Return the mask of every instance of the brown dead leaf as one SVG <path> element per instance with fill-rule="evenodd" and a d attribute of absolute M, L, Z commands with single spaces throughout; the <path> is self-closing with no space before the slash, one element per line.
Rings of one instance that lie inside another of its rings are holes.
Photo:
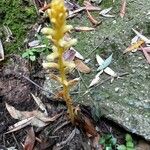
<path fill-rule="evenodd" d="M 27 136 L 24 143 L 24 150 L 33 150 L 35 142 L 35 134 L 32 126 L 28 132 L 27 131 Z"/>
<path fill-rule="evenodd" d="M 86 10 L 88 17 L 90 21 L 94 26 L 98 26 L 101 22 L 99 22 L 92 16 L 88 10 Z"/>
<path fill-rule="evenodd" d="M 54 99 L 58 99 L 57 100 L 59 99 L 59 101 L 64 101 L 64 92 L 62 91 L 57 91 L 59 92 L 55 93 Z"/>
<path fill-rule="evenodd" d="M 128 52 L 132 51 L 139 48 L 144 42 L 143 40 L 140 40 L 130 46 L 123 52 L 124 54 Z"/>
<path fill-rule="evenodd" d="M 150 56 L 146 50 L 144 50 L 141 46 L 141 48 L 143 51 L 143 53 L 149 64 L 150 64 Z"/>
<path fill-rule="evenodd" d="M 76 69 L 83 73 L 90 73 L 91 71 L 91 70 L 87 65 L 83 63 L 83 61 L 79 59 L 75 59 L 74 64 L 75 62 L 76 68 Z"/>
<path fill-rule="evenodd" d="M 86 10 L 93 11 L 100 11 L 101 10 L 100 7 L 93 6 L 89 1 L 84 1 L 84 5 L 86 8 Z"/>
<path fill-rule="evenodd" d="M 68 82 L 68 86 L 69 84 L 70 88 L 74 86 L 79 82 L 80 78 L 77 78 L 73 79 L 69 81 Z"/>
<path fill-rule="evenodd" d="M 42 127 L 45 126 L 51 122 L 56 120 L 57 118 L 61 116 L 62 113 L 56 115 L 52 117 L 47 116 L 46 114 L 41 112 L 41 111 L 36 110 L 30 111 L 20 111 L 16 109 L 12 106 L 10 106 L 10 105 L 6 103 L 6 107 L 11 116 L 16 119 L 22 120 L 27 119 L 32 117 L 34 118 L 32 118 L 30 123 L 34 126 L 38 127 Z"/>
<path fill-rule="evenodd" d="M 83 31 L 88 32 L 86 31 L 91 31 L 95 30 L 95 28 L 82 26 L 83 27 L 77 27 L 73 28 L 76 29 L 74 30 L 78 32 Z"/>
<path fill-rule="evenodd" d="M 150 144 L 147 142 L 143 140 L 140 140 L 137 145 L 136 148 L 136 150 L 150 150 Z"/>
<path fill-rule="evenodd" d="M 39 12 L 44 12 L 48 9 L 50 9 L 50 4 L 46 4 L 46 2 L 43 7 L 39 9 Z"/>
<path fill-rule="evenodd" d="M 120 17 L 123 18 L 126 12 L 126 0 L 122 0 L 122 4 L 120 12 Z"/>
<path fill-rule="evenodd" d="M 76 121 L 75 121 L 77 125 L 81 127 L 86 133 L 89 137 L 93 137 L 97 136 L 97 132 L 93 122 L 92 120 L 82 113 L 79 107 L 79 106 L 75 108 L 75 113 L 77 117 L 76 116 Z"/>

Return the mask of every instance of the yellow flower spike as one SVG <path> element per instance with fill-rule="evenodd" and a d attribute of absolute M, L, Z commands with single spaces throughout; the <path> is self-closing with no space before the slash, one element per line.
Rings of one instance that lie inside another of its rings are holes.
<path fill-rule="evenodd" d="M 59 69 L 59 65 L 57 63 L 49 62 L 45 62 L 47 63 L 42 63 L 42 66 L 46 69 L 50 68 L 54 68 Z"/>
<path fill-rule="evenodd" d="M 54 25 L 56 23 L 56 19 L 54 18 L 52 18 L 51 21 Z"/>
<path fill-rule="evenodd" d="M 46 36 L 48 39 L 52 40 L 52 36 L 50 35 Z"/>
<path fill-rule="evenodd" d="M 69 85 L 69 81 L 67 81 L 66 73 L 67 73 L 66 69 L 74 68 L 75 66 L 76 65 L 72 62 L 70 62 L 64 61 L 63 56 L 64 51 L 69 48 L 77 42 L 77 40 L 76 39 L 72 39 L 68 41 L 65 41 L 64 38 L 66 32 L 70 31 L 73 27 L 70 25 L 66 25 L 67 14 L 67 10 L 64 3 L 64 0 L 52 0 L 50 5 L 52 9 L 48 9 L 47 12 L 49 17 L 52 24 L 52 29 L 44 29 L 42 30 L 53 43 L 53 48 L 52 46 L 53 53 L 47 56 L 48 62 L 49 63 L 43 63 L 43 67 L 47 68 L 52 67 L 59 69 L 60 77 L 55 76 L 55 78 L 53 75 L 53 78 L 61 83 L 63 87 L 63 97 L 66 103 L 68 109 L 69 117 L 70 118 L 72 123 L 74 123 L 75 118 L 74 109 L 72 102 L 72 100 L 69 93 L 70 88 Z M 56 57 L 57 59 L 57 63 L 52 62 Z M 72 83 L 71 81 L 70 86 Z"/>
<path fill-rule="evenodd" d="M 68 82 L 66 81 L 68 80 L 65 80 L 62 82 L 61 78 L 53 74 L 51 74 L 50 77 L 55 80 L 62 84 L 67 85 L 65 86 L 69 86 Z"/>
<path fill-rule="evenodd" d="M 75 63 L 72 61 L 64 61 L 64 67 L 65 65 L 68 69 L 72 69 L 75 68 Z"/>
<path fill-rule="evenodd" d="M 58 52 L 54 52 L 52 53 L 46 57 L 47 61 L 53 61 L 57 58 L 58 58 L 59 55 Z"/>
<path fill-rule="evenodd" d="M 71 89 L 73 85 L 74 87 L 80 80 L 80 78 L 76 78 L 74 79 L 69 81 L 68 84 L 68 85 Z"/>
<path fill-rule="evenodd" d="M 62 39 L 61 38 L 58 42 L 59 46 L 62 47 L 66 47 L 64 46 L 68 43 Z"/>
<path fill-rule="evenodd" d="M 58 51 L 57 47 L 53 45 L 52 48 L 53 52 L 58 52 Z"/>
<path fill-rule="evenodd" d="M 68 41 L 67 42 L 64 46 L 65 49 L 67 49 L 71 47 L 77 43 L 77 39 L 70 39 L 72 40 Z"/>
<path fill-rule="evenodd" d="M 54 34 L 54 30 L 50 28 L 46 28 L 46 27 L 42 29 L 41 28 L 41 32 L 44 34 L 49 35 L 53 35 Z"/>
<path fill-rule="evenodd" d="M 66 25 L 64 28 L 64 33 L 65 33 L 73 29 L 73 26 L 71 25 Z"/>

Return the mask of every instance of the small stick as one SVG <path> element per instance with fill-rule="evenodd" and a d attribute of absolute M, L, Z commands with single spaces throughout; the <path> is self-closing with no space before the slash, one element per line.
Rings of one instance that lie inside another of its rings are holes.
<path fill-rule="evenodd" d="M 103 83 L 107 82 L 107 81 L 112 79 L 112 77 L 108 77 L 108 78 L 101 82 L 95 86 L 93 87 L 96 87 L 103 84 Z M 115 76 L 114 78 L 117 78 L 128 75 L 130 73 L 126 72 L 124 73 L 122 73 Z"/>
<path fill-rule="evenodd" d="M 36 83 L 27 77 L 23 75 L 22 76 L 20 72 L 19 76 L 20 75 L 27 80 L 36 86 L 43 91 L 44 91 L 49 94 L 50 97 L 52 95 L 57 96 L 55 94 L 48 91 L 44 89 Z"/>
<path fill-rule="evenodd" d="M 52 133 L 53 134 L 57 131 L 61 129 L 63 127 L 69 124 L 70 122 L 71 121 L 66 121 L 63 123 L 55 129 Z"/>
<path fill-rule="evenodd" d="M 15 133 L 12 133 L 13 139 L 14 139 L 16 144 L 18 147 L 18 149 L 22 149 L 21 148 L 14 134 Z"/>
<path fill-rule="evenodd" d="M 59 147 L 63 146 L 70 142 L 73 138 L 75 136 L 76 132 L 77 129 L 75 128 L 71 133 L 66 140 L 61 142 L 62 143 L 57 143 L 56 146 Z"/>

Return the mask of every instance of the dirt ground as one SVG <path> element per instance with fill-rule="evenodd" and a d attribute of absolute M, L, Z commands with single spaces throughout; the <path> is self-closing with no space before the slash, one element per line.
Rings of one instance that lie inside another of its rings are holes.
<path fill-rule="evenodd" d="M 0 146 L 9 148 L 10 147 L 14 147 L 19 150 L 23 149 L 22 143 L 23 144 L 30 129 L 31 129 L 31 124 L 26 127 L 13 133 L 5 134 L 8 130 L 9 126 L 10 126 L 17 122 L 18 120 L 12 118 L 6 109 L 5 102 L 13 106 L 18 110 L 23 111 L 32 111 L 38 108 L 31 96 L 31 92 L 38 96 L 46 106 L 48 111 L 49 116 L 53 116 L 58 113 L 63 112 L 61 116 L 56 120 L 45 127 L 41 128 L 34 128 L 35 136 L 36 136 L 35 147 L 36 150 L 45 150 L 51 149 L 56 150 L 60 149 L 67 150 L 88 150 L 95 149 L 93 146 L 93 138 L 90 138 L 82 128 L 75 128 L 68 120 L 66 110 L 63 103 L 46 98 L 38 88 L 23 77 L 23 75 L 31 79 L 35 82 L 42 86 L 44 79 L 44 74 L 42 70 L 40 70 L 39 64 L 34 63 L 34 69 L 29 62 L 16 55 L 8 56 L 7 61 L 10 62 L 6 64 L 5 61 L 0 67 L 0 115 Z M 103 117 L 96 122 L 95 121 L 95 125 L 99 128 L 98 132 L 100 136 L 105 133 L 109 134 L 113 134 L 115 138 L 117 138 L 119 144 L 124 144 L 124 137 L 127 132 L 116 124 L 111 121 Z M 90 114 L 90 107 L 84 107 L 84 112 Z M 137 142 L 139 137 L 133 135 L 133 136 Z M 39 70 L 36 70 L 36 65 L 38 65 Z"/>

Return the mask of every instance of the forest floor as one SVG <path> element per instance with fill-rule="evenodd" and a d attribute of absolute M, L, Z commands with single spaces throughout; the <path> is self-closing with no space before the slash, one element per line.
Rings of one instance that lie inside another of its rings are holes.
<path fill-rule="evenodd" d="M 43 59 L 51 50 L 51 44 L 44 36 L 39 33 L 40 29 L 49 23 L 48 19 L 44 15 L 38 11 L 44 5 L 43 1 L 37 0 L 34 3 L 23 0 L 15 1 L 4 1 L 0 2 L 0 16 L 3 22 L 0 22 L 0 36 L 5 52 L 5 59 L 0 62 L 0 149 L 19 150 L 23 149 L 28 150 L 50 150 L 83 150 L 127 150 L 126 134 L 131 135 L 133 139 L 130 144 L 132 150 L 150 150 L 150 138 L 149 127 L 145 126 L 150 122 L 143 122 L 148 120 L 146 116 L 150 115 L 148 102 L 145 100 L 149 100 L 149 90 L 150 86 L 148 81 L 150 76 L 149 69 L 148 58 L 139 52 L 127 54 L 124 56 L 123 52 L 127 47 L 131 45 L 131 41 L 135 34 L 130 32 L 134 28 L 148 36 L 150 35 L 150 29 L 148 15 L 150 6 L 146 0 L 138 1 L 134 2 L 130 0 L 124 8 L 122 2 L 108 0 L 105 2 L 94 1 L 90 3 L 96 11 L 90 11 L 90 15 L 84 10 L 74 14 L 76 15 L 68 19 L 69 23 L 76 27 L 71 36 L 78 39 L 78 44 L 74 47 L 84 58 L 80 60 L 81 66 L 71 73 L 71 78 L 80 77 L 82 81 L 71 93 L 73 97 L 75 106 L 79 105 L 82 112 L 87 119 L 88 125 L 88 129 L 82 126 L 73 126 L 68 119 L 67 111 L 64 102 L 58 100 L 51 95 L 58 86 L 57 84 L 52 87 L 53 83 L 49 84 L 49 78 L 47 78 L 47 73 L 42 66 Z M 124 79 L 116 79 L 111 84 L 106 81 L 113 79 L 109 76 L 102 75 L 102 82 L 98 82 L 99 85 L 89 90 L 88 87 L 92 79 L 96 74 L 98 65 L 95 59 L 95 55 L 98 54 L 103 58 L 107 58 L 113 52 L 113 60 L 110 61 L 111 68 L 123 75 L 116 77 Z M 76 10 L 80 10 L 83 5 L 82 1 L 67 3 L 68 10 L 72 13 Z M 129 105 L 136 96 L 140 97 L 140 101 L 144 99 L 142 103 L 137 102 Z M 142 115 L 143 120 L 136 120 L 135 115 Z M 99 15 L 102 10 L 108 11 L 108 14 L 103 13 Z M 139 84 L 143 87 L 144 94 L 142 94 Z M 117 148 L 122 145 L 126 146 L 126 149 Z M 40 50 L 35 48 L 36 46 L 43 46 Z M 142 130 L 137 126 L 143 123 Z M 112 7 L 112 11 L 105 9 Z M 19 120 L 25 122 L 18 122 L 22 124 L 16 124 Z M 96 131 L 95 137 L 91 134 Z M 138 75 L 138 81 L 136 77 L 139 72 L 141 76 Z M 127 110 L 131 106 L 135 111 L 131 109 Z M 132 122 L 135 121 L 132 125 L 127 122 Z M 125 88 L 121 92 L 121 87 Z M 144 14 L 146 17 L 141 18 Z M 136 76 L 133 71 L 137 72 Z M 86 94 L 87 90 L 91 91 Z M 33 46 L 29 46 L 32 42 Z M 86 73 L 90 70 L 91 73 Z M 35 101 L 39 98 L 38 102 Z M 144 8 L 145 12 L 142 11 Z M 24 56 L 28 59 L 23 58 Z M 37 45 L 35 43 L 38 41 Z"/>

